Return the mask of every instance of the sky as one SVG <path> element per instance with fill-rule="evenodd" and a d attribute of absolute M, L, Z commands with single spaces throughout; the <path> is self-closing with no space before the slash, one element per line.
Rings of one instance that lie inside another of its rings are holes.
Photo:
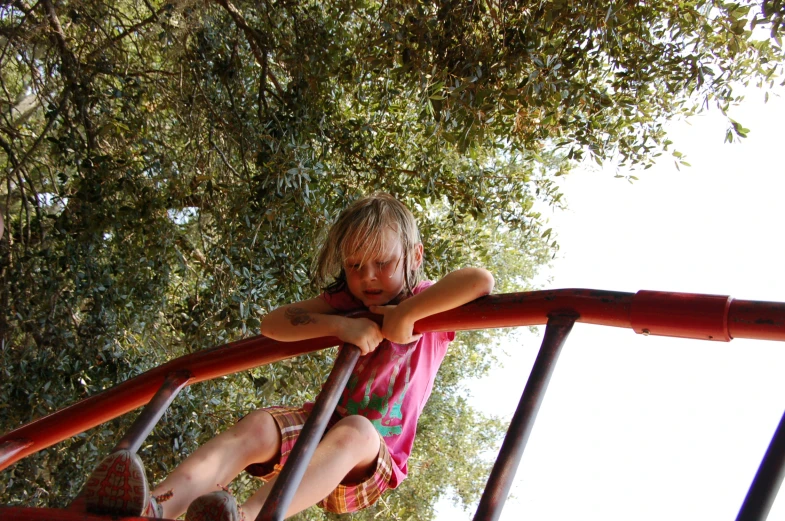
<path fill-rule="evenodd" d="M 576 324 L 562 351 L 522 459 L 501 520 L 658 521 L 734 520 L 785 407 L 785 343 L 736 339 L 726 343 L 636 335 L 632 330 Z M 669 136 L 691 166 L 677 170 L 669 155 L 652 168 L 638 174 L 636 183 L 614 178 L 615 168 L 581 168 L 566 176 L 562 186 L 570 208 L 549 218 L 562 246 L 542 285 L 543 289 L 588 288 L 633 292 L 643 289 L 728 295 L 738 299 L 785 301 L 785 172 L 783 128 L 785 121 L 785 88 L 778 88 L 765 104 L 763 92 L 750 88 L 742 105 L 733 109 L 730 115 L 752 131 L 742 143 L 724 144 L 727 121 L 717 110 L 671 125 Z M 543 327 L 538 336 L 522 330 L 517 341 L 504 345 L 503 366 L 470 387 L 476 408 L 511 419 L 541 341 Z M 442 500 L 438 507 L 440 521 L 471 520 L 476 506 L 465 512 Z M 769 521 L 785 521 L 785 486 L 769 514 Z"/>

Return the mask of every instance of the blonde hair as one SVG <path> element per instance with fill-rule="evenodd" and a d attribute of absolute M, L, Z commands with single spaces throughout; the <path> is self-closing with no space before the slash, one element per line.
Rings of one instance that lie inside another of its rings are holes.
<path fill-rule="evenodd" d="M 346 277 L 343 266 L 344 259 L 361 251 L 363 260 L 377 256 L 383 249 L 383 233 L 386 227 L 391 229 L 399 239 L 402 247 L 404 268 L 404 290 L 410 294 L 423 278 L 421 263 L 417 264 L 414 253 L 421 240 L 417 224 L 413 215 L 408 208 L 390 194 L 379 192 L 359 199 L 342 211 L 324 238 L 314 264 L 314 284 L 332 294 L 346 288 Z"/>

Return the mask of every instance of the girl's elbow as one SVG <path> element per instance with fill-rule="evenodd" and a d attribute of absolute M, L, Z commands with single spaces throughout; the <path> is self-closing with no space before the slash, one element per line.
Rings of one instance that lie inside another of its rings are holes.
<path fill-rule="evenodd" d="M 466 268 L 471 273 L 472 281 L 471 286 L 477 290 L 478 297 L 490 294 L 495 286 L 495 280 L 491 272 L 484 268 L 473 267 L 475 268 Z"/>
<path fill-rule="evenodd" d="M 480 286 L 483 291 L 483 295 L 489 294 L 493 291 L 495 284 L 495 280 L 491 272 L 484 268 L 477 268 Z"/>
<path fill-rule="evenodd" d="M 262 318 L 260 326 L 260 333 L 266 337 L 275 339 L 274 333 L 276 328 L 274 322 L 275 322 L 274 311 L 271 313 L 269 313 Z"/>
<path fill-rule="evenodd" d="M 271 334 L 270 328 L 264 319 L 263 319 L 260 326 L 260 333 L 265 336 L 267 337 L 271 337 L 270 332 Z"/>

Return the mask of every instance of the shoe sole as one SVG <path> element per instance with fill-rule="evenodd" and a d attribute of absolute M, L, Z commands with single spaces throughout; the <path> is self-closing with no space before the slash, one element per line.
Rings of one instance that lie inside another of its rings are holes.
<path fill-rule="evenodd" d="M 122 450 L 109 455 L 101 462 L 88 479 L 82 494 L 85 500 L 85 506 L 88 512 L 96 514 L 119 516 L 140 516 L 145 510 L 149 501 L 149 488 L 143 465 L 138 455 L 127 450 Z"/>

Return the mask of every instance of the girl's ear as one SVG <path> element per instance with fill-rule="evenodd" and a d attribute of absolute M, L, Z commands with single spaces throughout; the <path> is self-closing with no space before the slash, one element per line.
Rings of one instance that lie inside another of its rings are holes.
<path fill-rule="evenodd" d="M 423 243 L 418 243 L 413 250 L 413 255 L 411 263 L 412 265 L 412 271 L 416 271 L 422 265 L 423 259 Z"/>

